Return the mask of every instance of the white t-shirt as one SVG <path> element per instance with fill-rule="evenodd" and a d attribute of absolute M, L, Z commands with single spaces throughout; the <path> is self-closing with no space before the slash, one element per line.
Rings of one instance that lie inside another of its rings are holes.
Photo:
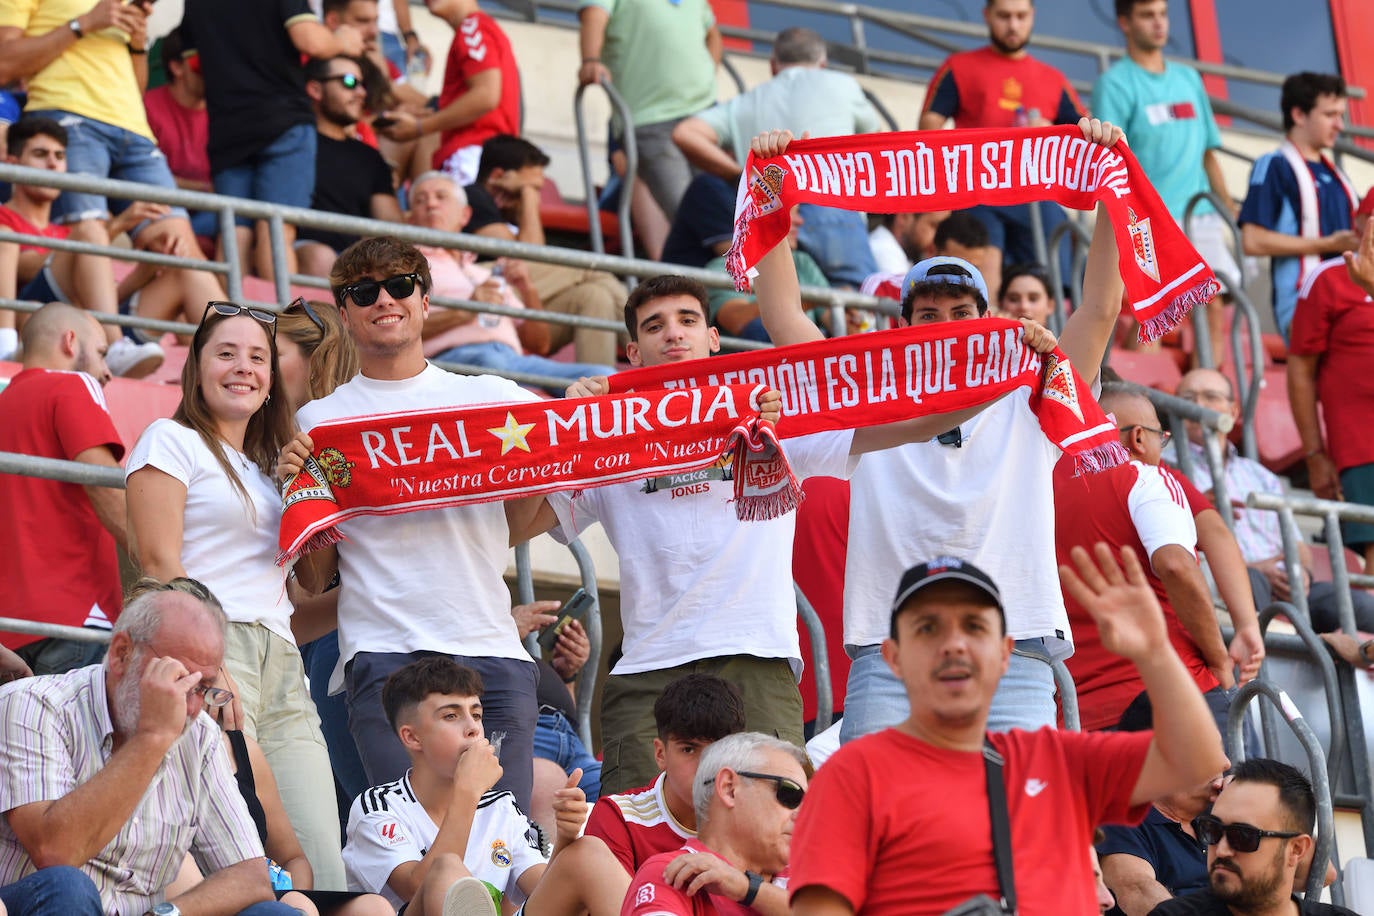
<path fill-rule="evenodd" d="M 717 465 L 708 469 L 588 489 L 573 499 L 570 511 L 576 531 L 557 528 L 552 535 L 563 543 L 600 520 L 620 560 L 624 654 L 612 673 L 619 675 L 663 669 L 699 659 L 743 654 L 764 658 L 787 658 L 799 677 L 801 665 L 791 570 L 796 513 L 765 521 L 739 522 L 733 505 L 734 485 L 730 467 Z M 839 431 L 785 440 L 782 446 L 798 479 L 816 476 L 849 477 L 857 460 L 849 457 L 853 431 Z"/>
<path fill-rule="evenodd" d="M 879 272 L 886 273 L 905 274 L 912 266 L 911 261 L 891 230 L 885 226 L 879 226 L 869 233 L 869 245 Z"/>
<path fill-rule="evenodd" d="M 366 790 L 352 803 L 343 855 L 349 891 L 381 894 L 396 908 L 405 903 L 386 883 L 396 866 L 421 860 L 437 837 L 439 829 L 414 794 L 408 772 L 402 779 Z M 540 848 L 538 830 L 521 811 L 510 792 L 489 790 L 479 799 L 462 861 L 472 875 L 500 890 L 512 902 L 519 905 L 525 899 L 516 882 L 528 868 L 548 862 Z"/>
<path fill-rule="evenodd" d="M 341 585 L 338 606 L 338 627 L 342 665 L 358 652 L 403 653 L 425 650 L 449 654 L 531 660 L 518 636 L 503 575 L 507 565 L 509 531 L 502 501 L 465 506 L 347 519 L 337 529 L 346 537 L 338 546 Z M 325 421 L 394 412 L 538 400 L 535 396 L 506 379 L 490 376 L 458 376 L 428 364 L 418 376 L 398 381 L 372 379 L 359 374 L 326 397 L 304 405 L 297 413 L 298 426 L 307 431 Z"/>
<path fill-rule="evenodd" d="M 271 479 L 244 455 L 224 444 L 224 451 L 251 498 L 252 512 L 198 433 L 168 418 L 152 422 L 136 443 L 125 466 L 126 477 L 150 465 L 186 485 L 181 561 L 186 574 L 207 586 L 223 606 L 230 621 L 260 624 L 294 644 L 290 626 L 291 604 L 287 596 L 285 571 L 275 563 L 283 501 Z"/>
<path fill-rule="evenodd" d="M 1055 548 L 1052 472 L 1061 452 L 1043 433 L 1028 405 L 1029 389 L 1016 390 L 962 425 L 962 446 L 958 448 L 932 440 L 868 454 L 853 476 L 845 586 L 845 644 L 863 646 L 880 644 L 889 633 L 891 604 L 903 571 L 938 556 L 954 556 L 971 562 L 989 574 L 998 585 L 1005 607 L 1009 634 L 1018 639 L 1045 636 L 1071 639 L 1057 571 Z M 1051 643 L 1051 651 L 1071 648 Z"/>

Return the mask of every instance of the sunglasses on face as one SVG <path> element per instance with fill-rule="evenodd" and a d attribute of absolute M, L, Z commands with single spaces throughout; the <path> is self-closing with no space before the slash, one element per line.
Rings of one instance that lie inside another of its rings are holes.
<path fill-rule="evenodd" d="M 362 280 L 343 287 L 339 291 L 342 300 L 350 298 L 357 307 L 369 307 L 376 303 L 380 292 L 383 288 L 393 300 L 402 300 L 412 295 L 419 280 L 419 273 L 410 273 L 392 276 L 380 281 L 371 279 Z"/>
<path fill-rule="evenodd" d="M 229 317 L 245 314 L 268 326 L 274 326 L 278 317 L 272 312 L 261 309 L 244 306 L 232 302 L 222 301 L 209 302 L 200 322 L 203 326 L 206 317 L 213 311 L 220 316 Z"/>
<path fill-rule="evenodd" d="M 776 775 L 745 771 L 736 771 L 737 775 L 751 779 L 771 781 L 775 783 L 775 796 L 778 803 L 788 810 L 796 810 L 801 804 L 805 794 L 805 789 L 792 779 Z"/>
<path fill-rule="evenodd" d="M 1256 851 L 1263 839 L 1271 837 L 1287 839 L 1298 837 L 1300 833 L 1263 830 L 1248 824 L 1240 823 L 1225 824 L 1213 815 L 1202 814 L 1192 820 L 1191 825 L 1198 839 L 1208 846 L 1216 845 L 1224 835 L 1230 847 L 1237 852 L 1247 853 Z"/>
<path fill-rule="evenodd" d="M 353 90 L 363 87 L 363 81 L 359 76 L 352 74 L 340 74 L 322 78 L 319 81 L 323 83 L 334 81 L 340 82 L 343 87 L 347 90 Z"/>

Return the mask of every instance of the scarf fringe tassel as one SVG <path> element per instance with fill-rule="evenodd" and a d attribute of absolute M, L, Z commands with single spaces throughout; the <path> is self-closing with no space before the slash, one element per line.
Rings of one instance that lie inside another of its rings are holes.
<path fill-rule="evenodd" d="M 1174 296 L 1165 309 L 1141 324 L 1138 336 L 1142 342 L 1152 342 L 1161 338 L 1183 322 L 1193 307 L 1209 302 L 1221 291 L 1221 284 L 1210 279 Z"/>
<path fill-rule="evenodd" d="M 314 551 L 336 545 L 346 539 L 338 530 L 336 526 L 332 525 L 319 531 L 297 544 L 291 549 L 279 552 L 276 558 L 277 565 L 284 566 L 299 559 L 306 554 Z"/>
<path fill-rule="evenodd" d="M 1130 461 L 1130 455 L 1120 443 L 1112 441 L 1074 455 L 1074 477 L 1080 476 L 1085 473 L 1095 474 Z"/>

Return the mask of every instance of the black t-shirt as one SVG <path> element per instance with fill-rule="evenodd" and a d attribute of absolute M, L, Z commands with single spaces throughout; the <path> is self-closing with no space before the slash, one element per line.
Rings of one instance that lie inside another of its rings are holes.
<path fill-rule="evenodd" d="M 311 209 L 359 217 L 371 217 L 371 198 L 377 194 L 394 194 L 391 169 L 377 150 L 357 139 L 338 140 L 317 134 L 316 178 Z M 322 242 L 339 252 L 357 240 L 357 236 L 318 228 L 300 227 L 297 232 L 298 239 Z"/>
<path fill-rule="evenodd" d="M 186 0 L 182 29 L 186 36 L 186 47 L 197 49 L 204 78 L 209 128 L 208 150 L 212 173 L 237 165 L 254 156 L 294 125 L 315 123 L 305 86 L 301 54 L 291 42 L 286 28 L 297 21 L 319 21 L 304 0 Z"/>
<path fill-rule="evenodd" d="M 488 225 L 508 222 L 490 193 L 477 182 L 465 187 L 468 203 L 471 208 L 471 215 L 463 231 L 471 234 Z"/>
<path fill-rule="evenodd" d="M 548 661 L 537 659 L 538 678 L 536 699 L 541 709 L 546 706 L 558 710 L 574 725 L 577 723 L 576 708 L 571 695 L 561 677 Z"/>
<path fill-rule="evenodd" d="M 1210 889 L 1159 903 L 1151 912 L 1150 916 L 1233 916 L 1228 906 L 1215 898 Z M 1357 916 L 1354 912 L 1346 908 L 1317 901 L 1299 900 L 1296 896 L 1292 899 L 1296 902 L 1301 916 Z"/>

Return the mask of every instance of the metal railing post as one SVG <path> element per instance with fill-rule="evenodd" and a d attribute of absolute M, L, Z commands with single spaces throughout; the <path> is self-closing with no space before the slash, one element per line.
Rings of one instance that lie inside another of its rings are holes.
<path fill-rule="evenodd" d="M 1076 688 L 1072 676 L 1063 660 L 1055 660 L 1051 667 L 1060 701 L 1060 705 L 1065 728 L 1072 731 L 1081 731 L 1081 723 Z"/>
<path fill-rule="evenodd" d="M 604 79 L 598 84 L 606 93 L 613 109 L 620 121 L 623 132 L 622 142 L 626 160 L 626 168 L 617 209 L 622 253 L 625 257 L 633 257 L 634 251 L 631 207 L 638 162 L 638 153 L 632 116 L 628 106 L 611 83 Z M 579 86 L 574 96 L 574 118 L 589 226 L 589 236 L 592 250 L 598 253 L 605 253 L 605 244 L 600 222 L 599 202 L 591 171 L 590 148 L 583 101 L 588 84 Z M 633 287 L 633 282 L 628 282 L 628 286 Z"/>
<path fill-rule="evenodd" d="M 220 249 L 228 270 L 226 280 L 228 298 L 232 301 L 239 302 L 243 301 L 242 263 L 240 259 L 235 213 L 232 207 L 226 205 L 218 209 L 220 229 Z"/>
<path fill-rule="evenodd" d="M 833 720 L 834 700 L 830 674 L 827 639 L 822 621 L 800 586 L 794 582 L 794 591 L 799 616 L 806 628 L 811 641 L 812 653 L 812 676 L 815 682 L 817 709 L 815 730 L 817 734 L 829 728 Z"/>
<path fill-rule="evenodd" d="M 272 215 L 268 221 L 273 271 L 273 280 L 278 303 L 284 305 L 291 301 L 289 272 L 283 219 L 279 213 Z"/>
<path fill-rule="evenodd" d="M 591 723 L 592 708 L 604 637 L 604 633 L 596 574 L 590 553 L 580 540 L 575 538 L 567 545 L 577 564 L 583 588 L 593 600 L 593 606 L 584 623 L 590 645 L 589 657 L 577 679 L 576 700 L 579 734 L 586 748 L 590 750 L 593 746 Z"/>

